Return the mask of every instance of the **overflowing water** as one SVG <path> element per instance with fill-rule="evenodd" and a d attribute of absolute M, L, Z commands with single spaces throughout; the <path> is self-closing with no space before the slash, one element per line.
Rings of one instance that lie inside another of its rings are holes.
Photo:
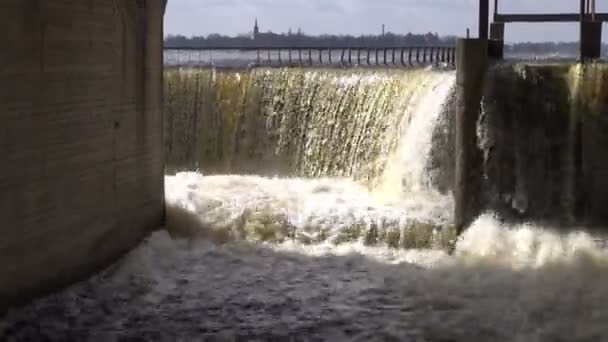
<path fill-rule="evenodd" d="M 224 165 L 234 175 L 206 174 L 204 158 L 194 158 L 201 171 L 178 172 L 166 177 L 167 231 L 157 232 L 117 264 L 89 280 L 9 314 L 0 327 L 0 337 L 37 340 L 45 336 L 60 340 L 113 340 L 124 338 L 151 340 L 186 339 L 228 341 L 600 341 L 608 340 L 608 252 L 599 245 L 594 235 L 573 228 L 568 233 L 532 224 L 509 225 L 490 214 L 481 215 L 457 241 L 451 225 L 453 205 L 449 191 L 437 190 L 437 162 L 433 160 L 437 142 L 450 133 L 445 109 L 455 82 L 453 72 L 426 71 L 419 75 L 384 76 L 323 74 L 314 71 L 297 77 L 284 72 L 263 77 L 262 99 L 271 98 L 283 106 L 265 104 L 239 127 L 259 127 L 254 135 L 249 129 L 234 136 L 232 147 L 220 155 L 233 162 Z M 239 139 L 267 142 L 250 148 L 274 159 L 289 145 L 289 167 L 276 174 L 242 175 L 256 168 L 240 169 Z M 187 120 L 197 117 L 207 124 L 225 122 L 225 111 L 201 118 L 195 109 L 182 111 Z M 321 103 L 301 122 L 296 104 L 311 103 Z M 364 96 L 373 104 L 349 105 L 350 110 L 341 110 L 348 99 Z M 183 141 L 213 140 L 209 133 L 182 135 Z M 267 120 L 269 111 L 278 118 L 275 125 L 259 126 L 256 118 Z M 245 104 L 252 88 L 237 82 Z M 310 97 L 304 87 L 313 86 L 326 96 Z M 292 90 L 294 79 L 300 79 L 298 93 Z M 224 133 L 233 131 L 230 125 L 220 124 Z M 305 138 L 292 132 L 308 132 Z M 367 81 L 374 86 L 360 88 Z"/>
<path fill-rule="evenodd" d="M 360 70 L 271 70 L 261 69 L 246 73 L 233 73 L 193 70 L 170 71 L 166 76 L 165 99 L 167 165 L 170 171 L 200 169 L 209 174 L 224 174 L 229 173 L 312 177 L 335 176 L 350 177 L 369 186 L 375 186 L 380 182 L 389 157 L 394 153 L 401 139 L 407 139 L 417 156 L 430 149 L 431 139 L 420 141 L 420 134 L 433 134 L 437 117 L 441 113 L 455 79 L 454 73 L 428 70 L 388 70 L 382 71 Z M 409 130 L 412 124 L 421 126 Z"/>

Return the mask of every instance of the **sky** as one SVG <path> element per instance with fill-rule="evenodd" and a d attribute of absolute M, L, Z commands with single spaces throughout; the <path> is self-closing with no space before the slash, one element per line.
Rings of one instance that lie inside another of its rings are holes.
<path fill-rule="evenodd" d="M 386 25 L 386 30 L 395 33 L 419 33 L 436 32 L 442 35 L 451 35 L 464 36 L 469 27 L 473 36 L 477 31 L 478 0 L 169 0 L 165 20 L 165 34 L 180 34 L 188 36 L 215 33 L 231 35 L 251 33 L 255 18 L 258 18 L 261 31 L 286 32 L 291 28 L 294 32 L 301 28 L 303 32 L 310 34 L 377 34 L 381 32 L 382 23 Z M 573 23 L 552 23 L 550 24 L 507 24 L 505 38 L 509 42 L 532 41 L 578 41 L 578 26 Z M 578 0 L 499 0 L 499 11 L 505 13 L 540 13 L 578 12 Z M 598 0 L 597 11 L 608 12 L 608 0 Z M 604 37 L 608 37 L 608 31 L 604 25 Z"/>

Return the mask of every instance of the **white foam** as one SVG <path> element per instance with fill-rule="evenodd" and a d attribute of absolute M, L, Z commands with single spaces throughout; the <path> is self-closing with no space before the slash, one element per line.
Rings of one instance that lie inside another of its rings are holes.
<path fill-rule="evenodd" d="M 90 282 L 95 291 L 75 288 L 56 298 L 39 304 L 29 318 L 47 327 L 66 321 L 64 316 L 36 316 L 60 302 L 63 312 L 77 328 L 82 327 L 79 322 L 99 306 L 116 308 L 106 313 L 103 321 L 87 328 L 94 332 L 127 330 L 134 336 L 142 331 L 171 331 L 174 337 L 261 336 L 266 339 L 297 335 L 346 338 L 346 330 L 350 339 L 384 340 L 388 336 L 400 340 L 438 341 L 603 341 L 608 335 L 608 307 L 608 255 L 593 243 L 591 235 L 581 232 L 561 234 L 545 228 L 526 225 L 507 227 L 489 215 L 484 215 L 475 222 L 458 243 L 455 255 L 451 256 L 439 250 L 417 249 L 407 250 L 368 246 L 355 242 L 337 245 L 327 242 L 309 245 L 296 242 L 244 244 L 238 241 L 218 244 L 203 240 L 173 240 L 164 232 L 155 233 L 114 271 Z M 256 181 L 235 178 L 214 180 L 226 188 L 231 184 Z M 180 197 L 183 203 L 194 203 L 186 190 Z M 164 316 L 160 325 L 148 317 Z M 133 322 L 138 322 L 134 330 L 127 329 Z M 130 299 L 125 303 L 125 290 Z M 17 313 L 15 321 L 23 318 Z"/>
<path fill-rule="evenodd" d="M 390 231 L 398 241 L 404 231 L 413 226 L 440 227 L 447 224 L 451 203 L 418 197 L 398 202 L 386 203 L 378 199 L 361 186 L 351 180 L 338 178 L 312 179 L 290 178 L 268 178 L 253 176 L 205 176 L 197 173 L 179 173 L 174 176 L 166 176 L 168 213 L 168 229 L 178 234 L 213 236 L 221 235 L 221 238 L 275 241 L 292 240 L 314 242 L 355 240 L 360 241 L 369 240 L 371 234 L 377 234 L 379 242 L 387 241 L 383 234 Z"/>

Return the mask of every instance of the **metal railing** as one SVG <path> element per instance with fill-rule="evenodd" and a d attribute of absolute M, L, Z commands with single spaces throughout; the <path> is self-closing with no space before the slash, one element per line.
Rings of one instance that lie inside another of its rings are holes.
<path fill-rule="evenodd" d="M 202 48 L 186 47 L 172 48 L 168 47 L 164 49 L 164 61 L 166 66 L 217 67 L 292 67 L 323 66 L 346 67 L 380 67 L 384 66 L 399 67 L 409 67 L 427 65 L 454 65 L 456 56 L 454 46 L 412 46 L 410 47 L 367 48 L 337 47 L 328 48 L 318 47 L 252 47 L 236 48 L 228 47 Z"/>

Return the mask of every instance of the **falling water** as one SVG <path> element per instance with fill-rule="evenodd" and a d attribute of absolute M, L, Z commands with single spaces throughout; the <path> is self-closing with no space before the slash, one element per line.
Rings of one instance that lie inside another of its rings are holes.
<path fill-rule="evenodd" d="M 433 123 L 442 108 L 429 108 L 433 100 L 434 88 L 443 81 L 442 98 L 449 92 L 452 73 L 424 70 L 397 70 L 380 72 L 343 70 L 269 70 L 261 69 L 246 73 L 222 72 L 194 70 L 176 70 L 167 73 L 165 94 L 166 110 L 166 147 L 169 170 L 185 170 L 202 169 L 206 174 L 229 173 L 314 177 L 331 176 L 347 176 L 371 186 L 378 182 L 385 166 L 387 156 L 394 151 L 417 111 L 427 110 L 417 118 L 421 125 Z M 433 127 L 417 127 L 428 132 L 432 132 Z"/>
<path fill-rule="evenodd" d="M 429 176 L 429 156 L 441 113 L 446 113 L 455 79 L 454 72 L 436 70 L 354 71 L 323 71 L 259 70 L 246 75 L 189 70 L 171 72 L 167 77 L 168 114 L 169 128 L 167 144 L 170 158 L 191 146 L 220 146 L 203 153 L 193 153 L 180 165 L 213 173 L 218 162 L 224 161 L 223 173 L 277 174 L 287 178 L 270 179 L 257 176 L 210 176 L 182 173 L 167 178 L 169 203 L 177 204 L 169 210 L 169 220 L 184 215 L 173 211 L 187 207 L 185 211 L 223 237 L 284 241 L 291 238 L 301 242 L 343 242 L 359 240 L 369 244 L 380 243 L 407 248 L 449 243 L 452 200 L 450 196 L 433 190 Z M 184 137 L 174 133 L 175 127 L 185 121 L 202 123 L 185 141 L 175 141 Z M 170 223 L 171 232 L 193 235 L 192 224 Z M 195 203 L 183 203 L 179 198 L 186 191 L 200 199 Z M 184 93 L 195 102 L 178 101 L 174 98 Z M 223 132 L 220 143 L 214 140 L 218 131 Z M 222 95 L 223 89 L 231 89 L 230 95 Z M 277 169 L 277 160 L 284 164 Z"/>
<path fill-rule="evenodd" d="M 450 111 L 454 72 L 433 70 L 365 72 L 357 71 L 316 71 L 259 70 L 240 74 L 182 71 L 167 75 L 167 146 L 171 172 L 166 178 L 167 232 L 156 232 L 118 264 L 87 281 L 11 314 L 0 326 L 0 335 L 102 340 L 135 337 L 153 340 L 187 338 L 209 340 L 384 341 L 604 341 L 608 336 L 608 252 L 597 245 L 595 236 L 573 228 L 569 234 L 536 224 L 506 224 L 493 214 L 482 214 L 456 242 L 450 228 L 452 205 L 449 187 L 440 189 L 438 177 L 451 177 L 437 170 L 449 168 Z M 445 246 L 453 246 L 453 254 L 446 253 Z"/>

